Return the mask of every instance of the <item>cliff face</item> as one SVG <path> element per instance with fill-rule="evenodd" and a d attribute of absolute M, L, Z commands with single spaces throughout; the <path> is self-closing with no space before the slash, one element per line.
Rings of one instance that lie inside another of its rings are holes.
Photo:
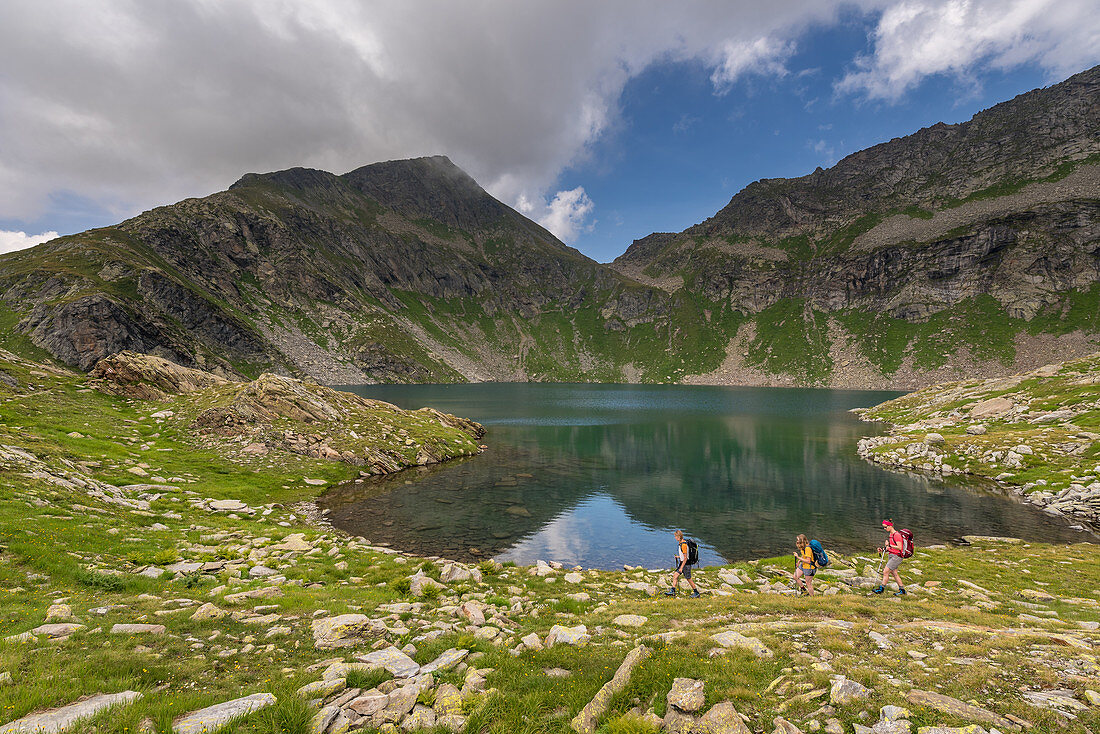
<path fill-rule="evenodd" d="M 688 290 L 716 305 L 751 315 L 731 342 L 726 376 L 846 384 L 870 381 L 907 387 L 927 383 L 929 370 L 939 370 L 946 358 L 964 372 L 1035 366 L 1049 357 L 1051 337 L 1061 339 L 1061 347 L 1081 355 L 1093 350 L 1098 332 L 1096 283 L 1100 274 L 1100 66 L 1050 88 L 1026 93 L 955 125 L 940 124 L 848 156 L 833 167 L 793 179 L 762 180 L 748 186 L 712 218 L 679 234 L 658 234 L 636 241 L 613 265 L 618 270 L 671 291 Z M 805 347 L 800 355 L 784 354 L 783 341 L 793 340 Z M 723 380 L 722 369 L 697 378 Z"/>
<path fill-rule="evenodd" d="M 305 169 L 247 175 L 224 192 L 155 209 L 118 225 L 67 237 L 0 258 L 0 327 L 82 370 L 123 349 L 147 353 L 228 376 L 274 371 L 310 376 L 331 383 L 487 380 L 667 381 L 914 388 L 955 376 L 1002 374 L 1097 350 L 1100 335 L 1100 76 L 1100 66 L 1052 87 L 1023 94 L 957 125 L 940 124 L 851 155 L 832 168 L 794 179 L 761 180 L 743 189 L 714 217 L 681 233 L 658 233 L 637 241 L 611 266 L 598 265 L 490 195 L 444 157 L 372 164 L 343 175 Z"/>

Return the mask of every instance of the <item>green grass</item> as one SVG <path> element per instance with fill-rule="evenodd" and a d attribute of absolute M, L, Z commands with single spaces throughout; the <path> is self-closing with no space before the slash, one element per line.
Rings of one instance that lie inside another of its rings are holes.
<path fill-rule="evenodd" d="M 768 373 L 792 375 L 803 384 L 820 384 L 826 381 L 833 367 L 829 351 L 830 344 L 825 326 L 826 315 L 811 308 L 801 299 L 784 299 L 755 315 L 756 335 L 749 348 L 750 355 L 746 361 Z"/>

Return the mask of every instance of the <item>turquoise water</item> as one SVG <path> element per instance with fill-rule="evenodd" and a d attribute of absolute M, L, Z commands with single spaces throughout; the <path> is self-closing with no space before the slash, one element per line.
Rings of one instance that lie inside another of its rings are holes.
<path fill-rule="evenodd" d="M 542 559 L 595 568 L 615 568 L 625 563 L 657 568 L 671 565 L 675 527 L 699 541 L 703 565 L 792 552 L 795 535 L 802 532 L 844 552 L 874 550 L 881 537 L 880 522 L 888 517 L 915 532 L 918 544 L 941 542 L 966 534 L 1009 535 L 1039 540 L 1076 542 L 1089 537 L 972 479 L 939 480 L 887 472 L 857 458 L 855 441 L 883 430 L 849 415 L 849 408 L 873 405 L 900 393 L 842 390 L 676 386 L 487 383 L 470 385 L 360 386 L 342 388 L 407 408 L 432 407 L 485 424 L 487 450 L 480 456 L 334 488 L 320 500 L 335 526 L 367 539 L 417 553 L 467 559 L 494 557 L 526 564 Z"/>

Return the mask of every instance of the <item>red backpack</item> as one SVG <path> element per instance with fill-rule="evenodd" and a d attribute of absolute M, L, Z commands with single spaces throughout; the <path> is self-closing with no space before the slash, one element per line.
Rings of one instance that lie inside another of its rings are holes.
<path fill-rule="evenodd" d="M 901 557 L 904 559 L 910 558 L 914 552 L 914 536 L 911 530 L 907 529 L 902 529 L 898 531 L 903 540 Z"/>

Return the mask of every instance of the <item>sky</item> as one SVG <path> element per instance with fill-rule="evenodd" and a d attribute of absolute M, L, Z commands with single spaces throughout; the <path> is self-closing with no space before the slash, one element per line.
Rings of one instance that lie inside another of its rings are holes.
<path fill-rule="evenodd" d="M 606 263 L 649 232 L 681 230 L 714 214 L 741 188 L 759 178 L 803 175 L 866 147 L 940 121 L 957 122 L 1014 95 L 1062 80 L 1100 62 L 1100 17 L 1094 0 L 787 0 L 781 3 L 733 0 L 669 2 L 662 0 L 402 0 L 5 0 L 0 6 L 0 252 L 22 249 L 59 235 L 114 223 L 149 208 L 223 190 L 245 173 L 306 166 L 342 173 L 379 160 L 446 154 L 493 194 L 590 256 Z"/>

